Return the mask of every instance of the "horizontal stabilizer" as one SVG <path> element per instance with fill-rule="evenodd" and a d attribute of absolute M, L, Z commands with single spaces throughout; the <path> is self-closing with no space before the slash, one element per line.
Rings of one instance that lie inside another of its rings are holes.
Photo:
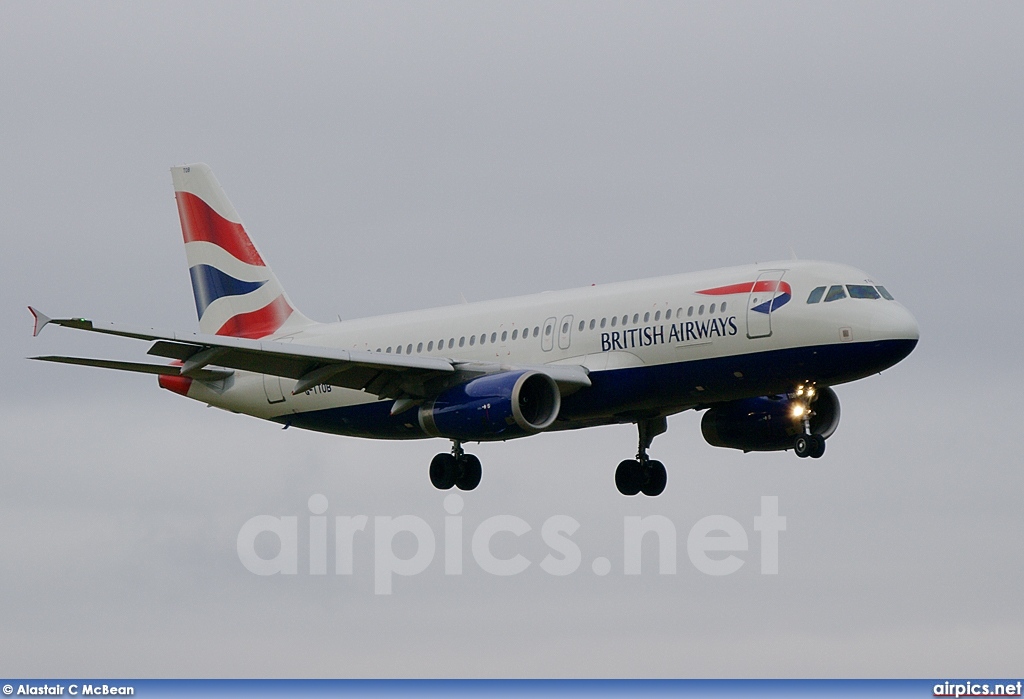
<path fill-rule="evenodd" d="M 87 358 L 56 356 L 39 356 L 29 358 L 34 360 L 111 369 L 133 372 L 169 376 L 180 376 L 180 366 L 164 365 Z M 229 370 L 217 370 L 201 369 L 191 372 L 190 377 L 203 381 L 213 381 L 225 378 L 235 373 Z"/>

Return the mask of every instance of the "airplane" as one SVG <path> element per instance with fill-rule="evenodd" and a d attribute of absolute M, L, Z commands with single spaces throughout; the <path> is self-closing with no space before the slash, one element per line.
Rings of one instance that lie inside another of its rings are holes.
<path fill-rule="evenodd" d="M 212 406 L 298 428 L 373 439 L 447 438 L 453 446 L 432 458 L 428 475 L 434 488 L 472 490 L 481 482 L 481 462 L 462 448 L 465 443 L 508 440 L 546 432 L 632 422 L 638 429 L 637 457 L 619 462 L 613 480 L 622 495 L 661 495 L 668 480 L 664 464 L 647 456 L 654 437 L 667 431 L 667 417 L 686 410 L 704 410 L 700 431 L 710 445 L 747 451 L 793 450 L 800 457 L 820 458 L 839 423 L 840 403 L 833 387 L 882 372 L 910 355 L 919 340 L 919 326 L 909 311 L 863 272 L 841 264 L 793 260 L 727 268 L 329 323 L 313 322 L 299 311 L 251 239 L 211 169 L 202 163 L 171 168 L 172 177 L 199 322 L 198 334 L 140 328 L 76 317 L 52 319 L 31 306 L 35 336 L 48 324 L 151 342 L 148 354 L 173 362 L 162 364 L 44 355 L 30 359 L 157 375 L 161 388 Z"/>

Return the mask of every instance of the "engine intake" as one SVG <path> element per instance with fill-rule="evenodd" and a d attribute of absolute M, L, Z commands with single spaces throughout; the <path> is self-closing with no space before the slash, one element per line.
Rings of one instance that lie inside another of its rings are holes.
<path fill-rule="evenodd" d="M 714 406 L 705 413 L 701 422 L 701 430 L 706 441 L 713 446 L 740 449 L 744 451 L 775 451 L 793 448 L 794 438 L 803 430 L 802 419 L 793 415 L 794 408 L 801 403 L 783 395 L 779 396 L 767 396 L 741 400 Z M 834 433 L 839 423 L 840 409 L 838 397 L 830 387 L 819 388 L 811 408 L 813 413 L 810 419 L 811 432 L 826 438 Z"/>
<path fill-rule="evenodd" d="M 561 406 L 560 392 L 554 380 L 545 374 L 528 370 L 485 375 L 446 390 L 430 402 L 420 407 L 417 418 L 421 427 L 427 435 L 470 441 L 484 441 L 505 439 L 537 433 L 549 427 L 557 417 Z"/>

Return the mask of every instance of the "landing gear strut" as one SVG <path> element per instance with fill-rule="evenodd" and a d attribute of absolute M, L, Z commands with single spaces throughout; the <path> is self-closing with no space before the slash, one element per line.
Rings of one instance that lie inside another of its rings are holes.
<path fill-rule="evenodd" d="M 464 452 L 460 441 L 454 439 L 451 453 L 439 453 L 432 459 L 429 472 L 431 483 L 438 489 L 447 490 L 455 486 L 461 490 L 468 491 L 475 489 L 480 482 L 482 475 L 481 463 L 476 456 Z"/>
<path fill-rule="evenodd" d="M 639 442 L 638 451 L 636 459 L 623 461 L 618 465 L 615 475 L 616 488 L 624 495 L 632 496 L 641 492 L 648 496 L 658 496 L 664 491 L 667 481 L 666 469 L 660 461 L 650 459 L 646 453 L 656 435 L 664 433 L 667 429 L 667 419 L 662 417 L 638 422 Z"/>
<path fill-rule="evenodd" d="M 796 396 L 806 396 L 806 402 L 797 404 L 798 413 L 793 415 L 801 419 L 802 433 L 796 436 L 794 443 L 794 450 L 798 457 L 803 458 L 809 457 L 814 458 L 821 458 L 825 451 L 825 437 L 812 431 L 811 418 L 814 414 L 809 404 L 817 397 L 813 386 L 806 388 L 802 386 L 797 389 Z"/>

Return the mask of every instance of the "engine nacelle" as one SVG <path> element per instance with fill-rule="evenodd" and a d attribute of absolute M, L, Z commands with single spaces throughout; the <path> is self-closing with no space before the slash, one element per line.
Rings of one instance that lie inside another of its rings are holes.
<path fill-rule="evenodd" d="M 794 409 L 803 403 L 782 395 L 746 399 L 715 406 L 706 411 L 701 422 L 701 430 L 706 441 L 713 446 L 740 449 L 744 451 L 773 451 L 793 448 L 795 437 L 803 431 L 802 418 L 794 415 Z M 831 388 L 825 387 L 817 390 L 816 398 L 811 404 L 812 415 L 810 419 L 811 432 L 827 438 L 834 433 L 839 423 L 840 409 L 838 397 Z"/>
<path fill-rule="evenodd" d="M 561 404 L 560 392 L 554 380 L 545 374 L 534 371 L 512 371 L 482 376 L 446 390 L 432 401 L 421 406 L 418 413 L 419 425 L 428 435 L 468 441 L 485 441 L 511 438 L 539 432 L 550 426 L 558 415 Z"/>

